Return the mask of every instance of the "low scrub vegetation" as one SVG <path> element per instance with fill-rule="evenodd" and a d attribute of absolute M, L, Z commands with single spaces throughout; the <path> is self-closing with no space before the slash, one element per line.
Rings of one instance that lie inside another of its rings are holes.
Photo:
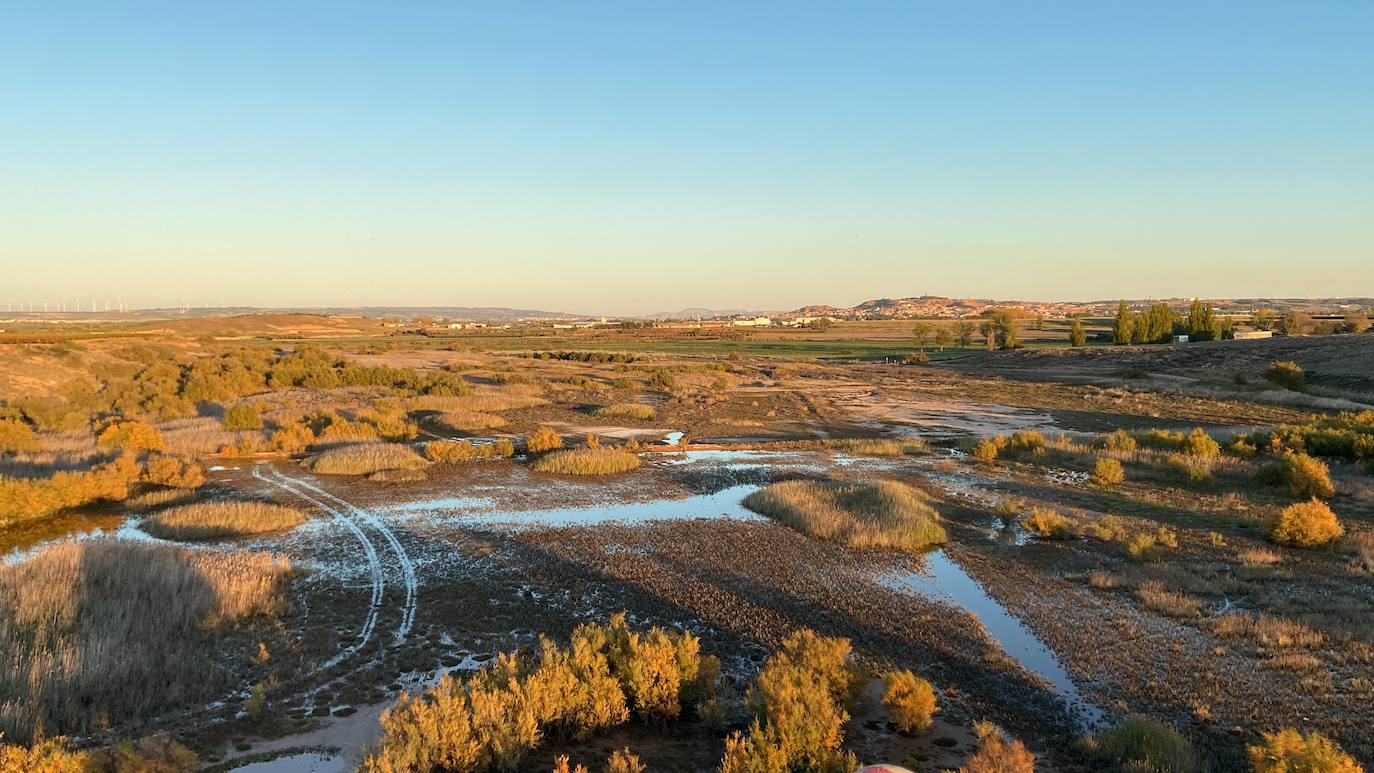
<path fill-rule="evenodd" d="M 1355 759 L 1343 751 L 1338 744 L 1317 732 L 1304 734 L 1292 729 L 1285 729 L 1276 733 L 1263 733 L 1261 744 L 1247 747 L 1248 755 L 1255 773 L 1362 773 L 1363 769 Z"/>
<path fill-rule="evenodd" d="M 638 456 L 625 450 L 614 448 L 588 447 L 557 451 L 540 456 L 531 463 L 531 469 L 537 472 L 574 475 L 605 475 L 627 472 L 638 468 L 641 464 Z"/>
<path fill-rule="evenodd" d="M 1279 545 L 1302 548 L 1319 548 L 1341 538 L 1346 531 L 1330 507 L 1314 497 L 1307 502 L 1296 503 L 1282 510 L 1268 525 L 1267 533 L 1270 540 Z"/>
<path fill-rule="evenodd" d="M 564 439 L 554 430 L 547 426 L 540 426 L 526 441 L 526 448 L 529 453 L 541 453 L 562 448 Z"/>
<path fill-rule="evenodd" d="M 1113 486 L 1123 482 L 1125 478 L 1124 469 L 1118 460 L 1111 458 L 1101 458 L 1096 460 L 1091 480 L 1098 486 L 1107 487 Z"/>
<path fill-rule="evenodd" d="M 1187 619 L 1198 618 L 1202 612 L 1202 603 L 1185 594 L 1167 590 L 1159 580 L 1151 580 L 1142 584 L 1136 591 L 1136 596 L 1144 607 L 1168 616 Z"/>
<path fill-rule="evenodd" d="M 121 501 L 129 497 L 131 488 L 140 478 L 140 467 L 133 456 L 126 454 L 82 472 L 58 472 L 47 478 L 0 478 L 0 527 L 23 520 L 43 517 L 66 509 L 104 500 Z"/>
<path fill-rule="evenodd" d="M 1261 470 L 1257 476 L 1259 481 L 1271 485 L 1287 487 L 1294 496 L 1305 498 L 1316 498 L 1329 499 L 1335 494 L 1327 466 L 1319 460 L 1304 453 L 1285 452 L 1279 462 Z"/>
<path fill-rule="evenodd" d="M 1306 387 L 1306 376 L 1304 371 L 1297 363 L 1290 361 L 1274 361 L 1267 366 L 1264 372 L 1264 378 L 1272 383 L 1285 389 L 1302 392 Z"/>
<path fill-rule="evenodd" d="M 0 771 L 7 773 L 192 773 L 198 769 L 199 759 L 195 753 L 165 735 L 157 735 L 134 742 L 125 742 L 108 749 L 84 750 L 69 749 L 64 737 L 38 739 L 29 747 L 16 744 L 6 744 L 0 737 Z"/>
<path fill-rule="evenodd" d="M 232 538 L 287 530 L 295 527 L 307 520 L 299 509 L 266 502 L 246 501 L 209 501 L 172 507 L 155 513 L 142 521 L 141 528 L 154 536 L 170 540 L 187 541 Z"/>
<path fill-rule="evenodd" d="M 677 717 L 685 706 L 714 699 L 720 663 L 699 653 L 699 641 L 689 633 L 678 634 L 655 628 L 644 631 L 630 630 L 622 613 L 605 625 L 584 624 L 576 629 L 566 650 L 544 638 L 538 655 L 503 655 L 463 683 L 446 675 L 421 698 L 403 693 L 394 706 L 382 714 L 382 740 L 363 760 L 363 771 L 441 771 L 459 773 L 520 769 L 522 759 L 547 736 L 584 740 L 627 721 L 632 713 L 654 724 Z M 621 754 L 618 763 L 632 771 L 636 762 L 628 752 Z"/>
<path fill-rule="evenodd" d="M 433 420 L 436 424 L 451 430 L 461 432 L 470 432 L 501 427 L 506 424 L 506 419 L 498 414 L 475 411 L 450 411 L 438 415 Z"/>
<path fill-rule="evenodd" d="M 638 403 L 616 403 L 598 408 L 595 412 L 596 416 L 606 418 L 622 418 L 638 420 L 650 420 L 654 418 L 656 413 L 653 407 Z"/>
<path fill-rule="evenodd" d="M 408 446 L 388 443 L 364 443 L 329 449 L 307 460 L 306 464 L 313 471 L 323 474 L 346 475 L 365 475 L 385 470 L 412 469 L 423 469 L 426 465 L 426 460 Z"/>
<path fill-rule="evenodd" d="M 787 481 L 772 484 L 749 495 L 743 502 L 746 507 L 814 537 L 841 542 L 856 547 L 877 547 L 916 551 L 945 542 L 947 538 L 937 513 L 918 491 L 907 485 L 891 481 L 853 482 Z"/>
<path fill-rule="evenodd" d="M 1036 757 L 1025 746 L 1020 740 L 1009 738 L 1001 728 L 990 722 L 980 721 L 975 724 L 975 733 L 979 740 L 979 748 L 959 769 L 959 773 L 1034 773 Z"/>
<path fill-rule="evenodd" d="M 934 689 L 930 682 L 917 676 L 909 670 L 888 672 L 884 677 L 885 688 L 882 701 L 892 723 L 901 733 L 914 734 L 922 732 L 931 726 L 934 713 L 938 710 Z"/>
<path fill-rule="evenodd" d="M 1202 769 L 1190 743 L 1173 727 L 1148 718 L 1134 716 L 1128 718 L 1115 727 L 1097 734 L 1089 739 L 1089 747 L 1107 770 L 1136 771 L 1143 773 L 1194 773 Z"/>
<path fill-rule="evenodd" d="M 775 773 L 779 771 L 810 771 L 816 773 L 849 773 L 859 766 L 853 755 L 841 751 L 844 724 L 849 718 L 847 708 L 862 680 L 850 657 L 850 643 L 844 639 L 822 637 L 804 629 L 787 638 L 781 650 L 768 660 L 749 692 L 747 703 L 753 718 L 746 735 L 736 732 L 728 738 L 719 773 Z"/>
<path fill-rule="evenodd" d="M 424 456 L 431 461 L 445 463 L 486 458 L 510 458 L 516 453 L 514 443 L 505 437 L 490 443 L 476 443 L 469 441 L 435 440 L 424 445 Z"/>
<path fill-rule="evenodd" d="M 39 734 L 89 733 L 124 720 L 147 717 L 190 703 L 205 701 L 230 687 L 232 678 L 210 644 L 217 628 L 256 615 L 275 615 L 285 604 L 280 583 L 291 567 L 287 559 L 269 554 L 239 551 L 198 553 L 176 547 L 121 541 L 59 542 L 18 564 L 0 565 L 0 650 L 6 653 L 0 664 L 0 733 L 25 743 Z"/>
<path fill-rule="evenodd" d="M 258 410 L 255 406 L 249 403 L 238 403 L 226 409 L 222 422 L 224 429 L 232 431 L 257 430 L 263 428 L 263 422 Z"/>
<path fill-rule="evenodd" d="M 1073 520 L 1052 510 L 1036 507 L 1021 519 L 1021 526 L 1035 537 L 1046 540 L 1072 540 L 1078 536 L 1078 526 Z"/>

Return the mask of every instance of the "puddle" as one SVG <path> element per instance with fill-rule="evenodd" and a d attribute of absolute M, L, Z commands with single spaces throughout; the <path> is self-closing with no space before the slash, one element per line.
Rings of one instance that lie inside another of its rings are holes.
<path fill-rule="evenodd" d="M 1027 670 L 1041 677 L 1049 684 L 1052 691 L 1063 698 L 1078 721 L 1087 729 L 1095 728 L 1104 718 L 1103 711 L 1082 697 L 1072 679 L 1053 652 L 1036 637 L 1023 623 L 983 590 L 978 583 L 941 550 L 925 555 L 923 571 L 885 574 L 879 577 L 879 584 L 900 592 L 916 594 L 936 600 L 951 602 L 974 614 L 1007 654 Z"/>
<path fill-rule="evenodd" d="M 585 526 L 613 523 L 632 525 L 655 521 L 726 517 L 744 520 L 762 520 L 760 516 L 744 508 L 740 500 L 760 487 L 753 485 L 736 485 L 713 493 L 690 496 L 685 498 L 621 503 L 608 503 L 579 507 L 516 511 L 492 510 L 482 506 L 491 500 L 455 498 L 411 503 L 392 508 L 393 512 L 430 513 L 454 522 L 489 525 L 556 527 Z"/>
<path fill-rule="evenodd" d="M 102 535 L 120 526 L 125 521 L 125 514 L 102 513 L 98 514 L 64 514 L 23 521 L 0 531 L 0 553 L 7 563 L 15 563 L 47 546 L 66 539 L 78 539 Z"/>
<path fill-rule="evenodd" d="M 279 757 L 266 761 L 254 762 L 229 769 L 235 773 L 342 773 L 348 769 L 346 762 L 340 757 L 319 753 L 306 753 Z"/>

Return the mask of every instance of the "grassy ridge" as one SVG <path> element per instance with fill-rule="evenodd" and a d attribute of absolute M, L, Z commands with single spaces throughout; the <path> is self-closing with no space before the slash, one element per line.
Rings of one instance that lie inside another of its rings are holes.
<path fill-rule="evenodd" d="M 863 548 L 877 547 L 916 551 L 945 542 L 947 538 L 937 513 L 916 490 L 904 484 L 890 481 L 856 482 L 787 481 L 773 484 L 749 495 L 743 502 L 746 507 L 811 536 Z"/>
<path fill-rule="evenodd" d="M 298 509 L 270 503 L 249 501 L 215 501 L 189 504 L 170 508 L 151 515 L 142 522 L 141 528 L 151 534 L 164 539 L 187 541 L 238 537 L 286 530 L 299 525 L 307 519 Z"/>

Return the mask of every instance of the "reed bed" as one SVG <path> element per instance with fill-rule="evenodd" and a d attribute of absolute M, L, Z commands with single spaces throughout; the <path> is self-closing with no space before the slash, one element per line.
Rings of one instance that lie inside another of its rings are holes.
<path fill-rule="evenodd" d="M 462 411 L 481 412 L 499 412 L 549 404 L 547 400 L 536 396 L 515 394 L 505 394 L 498 392 L 490 392 L 468 395 L 453 395 L 449 396 L 433 395 L 417 396 L 406 400 L 406 406 L 410 411 L 424 410 L 444 412 L 458 412 Z"/>
<path fill-rule="evenodd" d="M 127 510 L 134 511 L 145 511 L 177 504 L 182 504 L 198 495 L 193 490 L 181 489 L 156 489 L 126 499 L 124 505 Z"/>
<path fill-rule="evenodd" d="M 268 502 L 231 500 L 201 502 L 173 507 L 158 512 L 143 520 L 140 528 L 155 536 L 168 540 L 187 541 L 234 538 L 293 529 L 306 521 L 305 515 L 298 509 Z"/>
<path fill-rule="evenodd" d="M 651 420 L 657 414 L 652 406 L 636 403 L 616 403 L 596 409 L 595 413 L 596 417 L 611 418 L 621 418 L 639 420 Z"/>
<path fill-rule="evenodd" d="M 638 468 L 641 464 L 639 457 L 632 453 L 617 448 L 578 448 L 553 452 L 536 458 L 531 464 L 531 469 L 537 472 L 573 475 L 606 475 L 627 472 Z"/>
<path fill-rule="evenodd" d="M 893 481 L 851 482 L 819 481 L 787 481 L 772 484 L 749 495 L 743 502 L 746 507 L 813 537 L 835 541 L 861 548 L 892 548 L 909 551 L 919 551 L 948 541 L 946 534 L 939 522 L 939 515 L 915 488 Z"/>
<path fill-rule="evenodd" d="M 426 460 L 407 445 L 387 443 L 364 443 L 331 448 L 307 460 L 305 464 L 313 471 L 322 474 L 345 475 L 364 475 L 386 470 L 409 469 L 422 469 L 427 465 Z"/>
<path fill-rule="evenodd" d="M 248 551 L 214 551 L 199 553 L 178 547 L 121 541 L 89 541 L 56 543 L 19 564 L 0 565 L 0 717 L 0 730 L 8 740 L 28 742 L 37 734 L 86 734 L 125 720 L 150 717 L 167 710 L 208 700 L 231 686 L 235 680 L 216 656 L 214 642 L 218 629 L 258 615 L 277 616 L 287 604 L 282 585 L 292 566 L 284 556 Z"/>
<path fill-rule="evenodd" d="M 432 419 L 435 423 L 450 430 L 462 432 L 469 432 L 501 427 L 506 424 L 506 418 L 493 413 L 474 411 L 452 411 L 440 414 Z"/>
<path fill-rule="evenodd" d="M 870 456 L 894 456 L 929 454 L 930 447 L 924 440 L 913 438 L 865 438 L 835 439 L 826 439 L 775 441 L 762 444 L 764 448 L 772 450 L 829 450 L 852 454 Z"/>

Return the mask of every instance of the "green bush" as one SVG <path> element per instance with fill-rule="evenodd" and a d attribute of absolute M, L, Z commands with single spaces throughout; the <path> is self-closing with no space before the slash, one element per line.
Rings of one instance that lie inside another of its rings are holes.
<path fill-rule="evenodd" d="M 258 430 L 264 426 L 257 407 L 249 403 L 238 403 L 228 408 L 225 412 L 222 422 L 224 429 L 233 431 Z"/>
<path fill-rule="evenodd" d="M 1275 485 L 1286 485 L 1294 496 L 1306 498 L 1317 498 L 1328 499 L 1334 495 L 1334 487 L 1330 479 L 1328 467 L 1319 460 L 1304 453 L 1290 453 L 1284 453 L 1283 458 L 1275 465 L 1261 470 L 1258 475 L 1259 481 Z"/>
<path fill-rule="evenodd" d="M 1112 766 L 1112 770 L 1128 771 L 1132 773 L 1192 773 L 1200 769 L 1197 759 L 1188 741 L 1172 727 L 1148 718 L 1134 716 L 1128 718 L 1112 729 L 1099 733 L 1091 739 L 1090 745 L 1100 761 Z"/>
<path fill-rule="evenodd" d="M 1180 449 L 1184 453 L 1191 456 L 1211 459 L 1220 455 L 1220 445 L 1210 435 L 1200 428 L 1195 428 L 1183 438 Z"/>
<path fill-rule="evenodd" d="M 1270 363 L 1264 372 L 1265 379 L 1283 388 L 1294 391 L 1304 391 L 1306 386 L 1306 377 L 1304 371 L 1297 363 L 1290 361 L 1275 361 Z"/>
<path fill-rule="evenodd" d="M 1123 453 L 1133 453 L 1137 447 L 1137 441 L 1131 434 L 1122 429 L 1118 429 L 1104 437 L 1102 445 L 1106 450 Z"/>

